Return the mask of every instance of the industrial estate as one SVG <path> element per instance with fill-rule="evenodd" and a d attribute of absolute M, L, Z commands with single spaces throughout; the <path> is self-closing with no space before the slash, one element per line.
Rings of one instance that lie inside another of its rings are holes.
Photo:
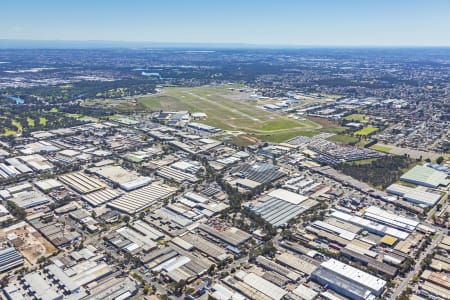
<path fill-rule="evenodd" d="M 342 56 L 342 50 L 267 51 L 261 50 L 185 51 L 179 50 L 0 50 L 0 80 L 2 134 L 0 138 L 0 299 L 54 300 L 135 299 L 299 300 L 450 299 L 450 209 L 448 198 L 450 184 L 449 127 L 450 55 L 431 56 L 432 62 L 419 63 L 424 51 L 398 58 L 397 53 L 374 51 L 369 58 L 355 49 Z"/>

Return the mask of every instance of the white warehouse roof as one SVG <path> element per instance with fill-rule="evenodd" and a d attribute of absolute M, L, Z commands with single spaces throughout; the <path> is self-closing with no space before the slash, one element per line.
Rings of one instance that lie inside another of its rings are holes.
<path fill-rule="evenodd" d="M 376 222 L 370 220 L 364 219 L 358 216 L 351 215 L 340 211 L 333 211 L 331 216 L 340 220 L 348 222 L 355 225 L 361 226 L 368 231 L 375 232 L 381 235 L 385 235 L 386 234 L 397 238 L 403 240 L 405 240 L 409 235 L 408 233 Z"/>
<path fill-rule="evenodd" d="M 441 197 L 441 195 L 437 193 L 433 193 L 417 189 L 418 188 L 413 188 L 397 184 L 393 184 L 386 189 L 387 192 L 393 194 L 398 195 L 404 198 L 408 201 L 415 203 L 422 204 L 428 206 L 434 206 L 438 202 Z"/>
<path fill-rule="evenodd" d="M 356 234 L 346 230 L 330 224 L 326 223 L 322 221 L 318 220 L 318 221 L 313 222 L 312 226 L 317 228 L 331 233 L 347 240 L 353 240 L 357 236 Z"/>
<path fill-rule="evenodd" d="M 373 219 L 379 222 L 388 224 L 389 225 L 403 230 L 412 231 L 419 225 L 419 222 L 411 219 L 394 214 L 380 208 L 376 206 L 371 206 L 367 208 L 367 209 L 364 215 L 366 218 Z"/>
<path fill-rule="evenodd" d="M 307 197 L 282 189 L 276 189 L 268 194 L 269 196 L 280 199 L 281 200 L 297 205 L 306 200 L 308 198 Z"/>
<path fill-rule="evenodd" d="M 112 201 L 108 203 L 109 207 L 131 214 L 135 213 L 144 209 L 155 203 L 168 197 L 173 194 L 177 189 L 155 183 L 128 193 L 118 199 Z"/>
<path fill-rule="evenodd" d="M 283 298 L 283 297 L 287 292 L 281 288 L 272 283 L 265 279 L 253 273 L 248 273 L 243 279 L 244 282 L 271 298 L 275 300 L 279 300 Z"/>
<path fill-rule="evenodd" d="M 386 284 L 386 281 L 379 278 L 368 273 L 362 271 L 358 269 L 334 259 L 330 259 L 322 263 L 321 267 L 331 271 L 340 275 L 350 280 L 368 288 L 369 289 L 375 291 L 379 291 L 383 289 Z"/>

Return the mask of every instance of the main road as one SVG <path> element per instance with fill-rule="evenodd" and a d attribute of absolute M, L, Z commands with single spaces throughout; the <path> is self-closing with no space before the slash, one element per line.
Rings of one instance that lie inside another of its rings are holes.
<path fill-rule="evenodd" d="M 391 300 L 395 300 L 407 287 L 413 277 L 419 272 L 421 268 L 421 264 L 425 257 L 430 254 L 437 245 L 443 238 L 446 233 L 442 229 L 437 232 L 437 236 L 436 237 L 428 247 L 423 251 L 422 252 L 417 260 L 413 270 L 408 273 L 407 275 L 396 289 L 390 298 Z"/>

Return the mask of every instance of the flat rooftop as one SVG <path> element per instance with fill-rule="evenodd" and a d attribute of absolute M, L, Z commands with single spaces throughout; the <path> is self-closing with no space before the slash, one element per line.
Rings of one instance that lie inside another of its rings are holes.
<path fill-rule="evenodd" d="M 433 187 L 436 188 L 440 186 L 448 186 L 450 183 L 450 179 L 447 179 L 447 174 L 425 166 L 415 166 L 415 167 L 400 177 L 400 180 L 429 187 Z"/>

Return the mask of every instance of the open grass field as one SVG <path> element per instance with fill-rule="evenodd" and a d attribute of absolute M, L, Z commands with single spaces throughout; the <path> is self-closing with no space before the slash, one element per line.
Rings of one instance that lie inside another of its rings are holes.
<path fill-rule="evenodd" d="M 73 118 L 78 120 L 90 122 L 97 122 L 98 120 L 98 118 L 88 116 L 80 114 L 70 113 L 65 113 L 64 116 L 67 117 Z"/>
<path fill-rule="evenodd" d="M 367 116 L 363 114 L 352 114 L 345 117 L 344 116 L 344 120 L 350 121 L 354 121 L 364 123 L 368 122 L 369 120 L 368 116 Z"/>
<path fill-rule="evenodd" d="M 258 138 L 257 138 L 253 136 L 244 134 L 241 134 L 237 136 L 228 136 L 227 141 L 238 146 L 242 146 L 245 147 L 251 145 L 252 145 L 258 142 Z"/>
<path fill-rule="evenodd" d="M 389 153 L 392 149 L 386 146 L 383 146 L 381 145 L 376 144 L 370 147 L 370 149 L 371 149 L 382 152 Z"/>
<path fill-rule="evenodd" d="M 317 118 L 301 118 L 281 112 L 274 112 L 263 109 L 263 105 L 278 100 L 274 99 L 268 99 L 262 100 L 249 97 L 250 93 L 238 91 L 244 86 L 236 84 L 232 85 L 189 87 L 165 86 L 158 94 L 147 95 L 131 99 L 93 99 L 82 104 L 88 107 L 100 106 L 114 108 L 118 113 L 133 110 L 160 111 L 177 111 L 202 112 L 207 114 L 207 119 L 196 121 L 225 130 L 228 136 L 232 136 L 232 140 L 238 144 L 253 143 L 259 140 L 271 142 L 280 142 L 299 135 L 313 136 L 321 132 L 329 132 L 338 133 L 346 130 L 337 124 L 325 119 Z M 236 138 L 241 134 L 243 138 Z"/>
<path fill-rule="evenodd" d="M 347 162 L 344 164 L 357 165 L 363 165 L 370 164 L 374 161 L 378 159 L 376 158 L 371 158 L 369 159 L 359 160 L 357 161 Z"/>
<path fill-rule="evenodd" d="M 149 110 L 155 111 L 162 110 L 170 111 L 185 110 L 192 112 L 203 112 L 207 114 L 207 119 L 199 121 L 200 122 L 226 130 L 233 131 L 237 131 L 252 137 L 251 140 L 255 138 L 272 142 L 280 142 L 299 135 L 305 135 L 312 136 L 320 132 L 323 128 L 323 126 L 313 121 L 305 119 L 298 120 L 294 118 L 290 118 L 284 114 L 263 110 L 262 105 L 266 102 L 260 101 L 249 101 L 238 98 L 239 91 L 230 91 L 228 86 L 221 86 L 217 87 L 207 86 L 202 87 L 189 88 L 181 87 L 166 87 L 161 93 L 140 98 L 139 104 Z"/>
<path fill-rule="evenodd" d="M 425 151 L 409 148 L 403 148 L 390 144 L 385 144 L 379 143 L 371 147 L 372 149 L 377 150 L 372 147 L 382 147 L 379 151 L 384 148 L 384 150 L 390 149 L 388 153 L 401 156 L 406 155 L 414 159 L 420 159 L 424 160 L 428 158 L 433 161 L 434 161 L 440 156 L 444 156 L 445 159 L 445 154 L 438 153 L 430 151 Z"/>
<path fill-rule="evenodd" d="M 357 143 L 358 142 L 358 138 L 356 138 L 356 137 L 344 134 L 337 134 L 327 138 L 327 140 L 344 144 L 348 144 L 353 145 Z"/>
<path fill-rule="evenodd" d="M 369 126 L 364 128 L 363 128 L 355 132 L 354 133 L 355 136 L 366 136 L 370 135 L 374 133 L 379 129 L 374 127 Z"/>
<path fill-rule="evenodd" d="M 13 119 L 11 122 L 11 124 L 17 128 L 17 132 L 22 132 L 23 128 L 22 129 L 22 124 L 18 121 Z"/>

